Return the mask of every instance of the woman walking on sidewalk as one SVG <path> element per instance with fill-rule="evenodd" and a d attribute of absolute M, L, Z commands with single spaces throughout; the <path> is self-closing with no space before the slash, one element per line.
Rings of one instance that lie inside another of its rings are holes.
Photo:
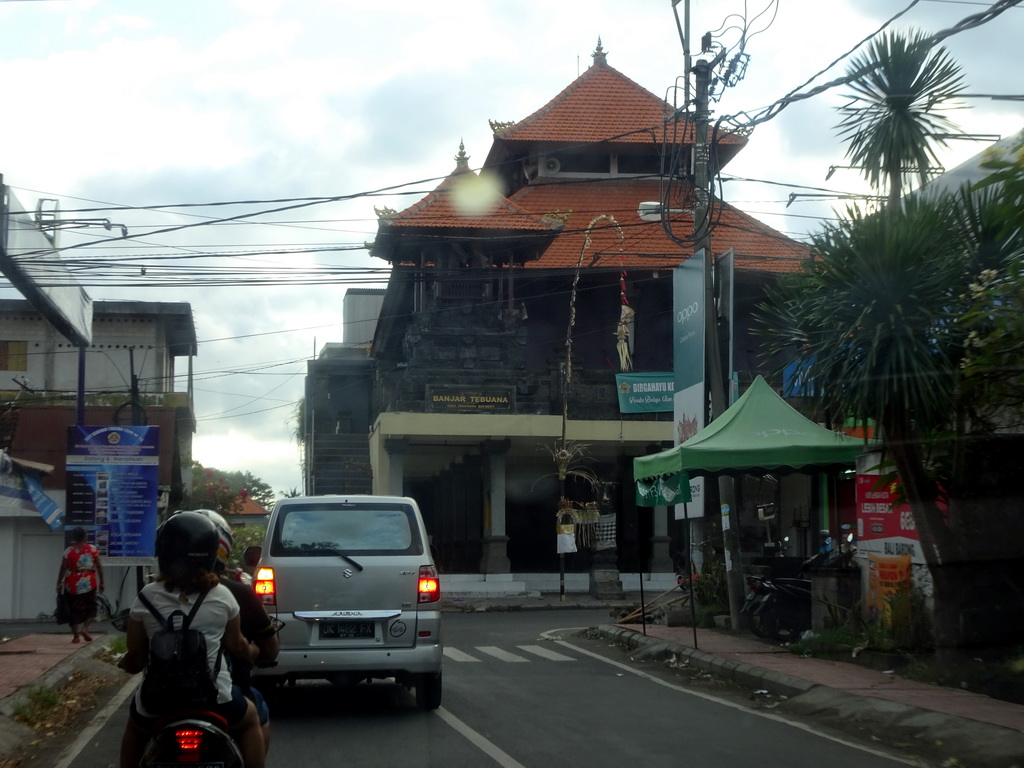
<path fill-rule="evenodd" d="M 80 642 L 80 636 L 89 642 L 93 639 L 89 632 L 90 624 L 97 616 L 97 594 L 104 591 L 104 577 L 98 551 L 94 546 L 88 543 L 86 531 L 79 526 L 71 531 L 71 546 L 66 549 L 63 555 L 57 582 L 57 594 L 64 592 L 68 600 L 69 624 L 73 634 L 72 644 Z"/>

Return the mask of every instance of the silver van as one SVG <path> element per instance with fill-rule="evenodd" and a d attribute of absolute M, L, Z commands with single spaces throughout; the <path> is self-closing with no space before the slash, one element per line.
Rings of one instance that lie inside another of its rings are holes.
<path fill-rule="evenodd" d="M 280 499 L 272 510 L 253 585 L 270 615 L 284 623 L 279 632 L 280 650 L 276 666 L 255 671 L 257 684 L 318 677 L 342 685 L 389 677 L 415 691 L 418 706 L 427 710 L 440 706 L 442 687 L 442 643 L 439 581 L 420 510 L 412 498 L 362 495 L 329 495 Z"/>

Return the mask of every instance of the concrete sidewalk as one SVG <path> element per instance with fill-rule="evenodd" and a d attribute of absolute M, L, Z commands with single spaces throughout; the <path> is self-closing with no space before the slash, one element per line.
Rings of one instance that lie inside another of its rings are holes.
<path fill-rule="evenodd" d="M 14 720 L 13 715 L 35 687 L 58 688 L 68 681 L 73 672 L 84 668 L 95 675 L 108 666 L 93 657 L 105 647 L 114 630 L 106 622 L 94 622 L 92 629 L 93 642 L 72 643 L 70 631 L 49 621 L 0 621 L 0 757 L 11 757 L 20 754 L 21 747 L 39 736 L 30 727 Z"/>
<path fill-rule="evenodd" d="M 623 600 L 603 601 L 575 593 L 560 598 L 559 594 L 508 598 L 446 598 L 441 605 L 445 612 L 469 612 L 585 609 L 606 611 L 609 620 L 597 628 L 603 636 L 632 648 L 634 657 L 685 663 L 755 691 L 764 691 L 783 698 L 775 711 L 815 717 L 815 721 L 883 743 L 922 744 L 933 755 L 938 750 L 951 765 L 992 768 L 1024 768 L 1024 706 L 953 688 L 915 682 L 853 663 L 806 658 L 749 635 L 718 630 L 616 623 L 623 610 L 640 605 L 639 595 L 627 595 Z M 27 728 L 10 720 L 18 701 L 35 685 L 59 686 L 78 665 L 86 664 L 115 631 L 106 622 L 96 624 L 93 643 L 72 644 L 69 631 L 50 623 L 0 622 L 0 654 L 0 742 L 6 746 Z"/>

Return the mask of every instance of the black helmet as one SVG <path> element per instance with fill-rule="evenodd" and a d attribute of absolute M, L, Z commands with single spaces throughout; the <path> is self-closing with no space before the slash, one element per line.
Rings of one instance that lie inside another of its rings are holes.
<path fill-rule="evenodd" d="M 196 509 L 195 512 L 211 520 L 218 532 L 219 540 L 216 564 L 216 571 L 224 571 L 228 564 L 233 547 L 234 537 L 230 524 L 223 515 L 213 510 L 205 509 Z"/>
<path fill-rule="evenodd" d="M 174 515 L 158 527 L 156 534 L 155 548 L 160 572 L 167 578 L 176 582 L 185 580 L 197 574 L 201 569 L 214 570 L 219 542 L 219 535 L 213 522 L 202 514 L 190 511 L 183 511 Z"/>

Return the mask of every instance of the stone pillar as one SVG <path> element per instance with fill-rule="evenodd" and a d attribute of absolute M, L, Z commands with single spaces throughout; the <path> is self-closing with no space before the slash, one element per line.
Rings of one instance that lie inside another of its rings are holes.
<path fill-rule="evenodd" d="M 404 496 L 404 456 L 407 446 L 404 440 L 398 439 L 386 439 L 385 448 L 388 454 L 388 474 L 386 486 L 389 495 L 398 496 Z"/>
<path fill-rule="evenodd" d="M 485 491 L 482 550 L 480 569 L 482 574 L 511 574 L 511 565 L 507 554 L 506 515 L 506 455 L 510 446 L 510 440 L 502 441 L 487 441 L 482 446 L 484 454 L 487 458 L 487 480 Z"/>
<path fill-rule="evenodd" d="M 613 496 L 619 487 L 618 483 L 608 482 L 602 487 L 599 508 L 598 538 L 595 543 L 591 564 L 589 584 L 589 592 L 591 596 L 601 599 L 621 599 L 624 595 L 617 564 L 618 553 L 617 544 L 617 524 L 615 512 L 616 508 L 609 495 Z M 600 540 L 602 525 L 609 525 L 612 536 L 611 546 L 597 547 Z M 614 522 L 609 521 L 610 516 Z"/>
<path fill-rule="evenodd" d="M 480 507 L 478 500 L 482 496 L 480 479 L 481 465 L 480 456 L 464 455 L 461 460 L 451 465 L 450 469 L 451 481 L 448 487 L 448 492 L 452 514 L 452 538 L 454 547 L 456 572 L 467 573 L 474 571 L 479 554 L 475 552 L 480 535 L 475 535 L 474 530 L 479 531 L 479 527 L 471 518 Z"/>
<path fill-rule="evenodd" d="M 450 466 L 438 474 L 435 481 L 438 501 L 438 536 L 440 541 L 436 542 L 446 569 L 450 573 L 458 572 L 457 554 L 455 547 L 455 516 L 454 511 L 453 472 Z"/>
<path fill-rule="evenodd" d="M 674 573 L 675 567 L 670 552 L 670 538 L 668 534 L 668 519 L 672 508 L 665 506 L 657 506 L 652 509 L 653 533 L 651 540 L 651 557 L 648 567 L 650 573 Z"/>

